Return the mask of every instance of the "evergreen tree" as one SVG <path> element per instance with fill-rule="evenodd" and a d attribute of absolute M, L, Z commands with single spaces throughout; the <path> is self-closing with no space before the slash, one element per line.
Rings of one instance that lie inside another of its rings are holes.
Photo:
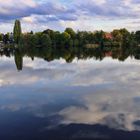
<path fill-rule="evenodd" d="M 13 34 L 14 32 L 14 39 L 15 43 L 17 43 L 18 44 L 21 38 L 22 31 L 21 30 L 21 24 L 19 20 L 16 20 L 15 22 L 14 29 Z"/>
<path fill-rule="evenodd" d="M 4 40 L 3 39 L 3 35 L 1 33 L 0 35 L 0 41 Z"/>

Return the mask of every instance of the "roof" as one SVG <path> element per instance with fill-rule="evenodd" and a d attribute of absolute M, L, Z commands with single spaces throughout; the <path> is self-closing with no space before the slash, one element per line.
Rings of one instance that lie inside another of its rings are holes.
<path fill-rule="evenodd" d="M 108 39 L 112 39 L 113 37 L 111 33 L 105 33 L 105 38 Z"/>

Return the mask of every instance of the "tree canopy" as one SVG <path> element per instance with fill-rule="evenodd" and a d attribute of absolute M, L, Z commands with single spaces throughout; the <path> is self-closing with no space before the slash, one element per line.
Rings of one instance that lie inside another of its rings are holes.
<path fill-rule="evenodd" d="M 16 20 L 14 25 L 13 34 L 13 39 L 12 38 L 12 34 L 6 33 L 8 34 L 0 34 L 0 41 L 2 41 L 6 44 L 9 43 L 13 43 L 12 39 L 13 40 L 15 44 L 20 44 L 20 46 L 29 47 L 75 47 L 92 46 L 93 48 L 98 46 L 102 48 L 103 47 L 111 47 L 115 46 L 124 47 L 129 45 L 133 46 L 135 45 L 139 46 L 140 42 L 140 31 L 133 32 L 129 32 L 128 30 L 124 28 L 120 29 L 116 29 L 111 32 L 104 32 L 103 30 L 97 31 L 91 32 L 93 31 L 75 31 L 71 28 L 67 27 L 63 32 L 57 31 L 55 31 L 51 29 L 47 29 L 41 32 L 37 32 L 29 31 L 31 32 L 22 33 L 21 24 L 19 20 Z"/>

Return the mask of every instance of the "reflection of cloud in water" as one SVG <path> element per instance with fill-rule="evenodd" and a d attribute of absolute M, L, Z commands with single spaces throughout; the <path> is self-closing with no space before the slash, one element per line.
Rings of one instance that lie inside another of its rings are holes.
<path fill-rule="evenodd" d="M 64 60 L 49 62 L 51 63 L 45 62 L 43 61 L 45 60 L 38 59 L 32 62 L 29 58 L 24 58 L 24 68 L 22 72 L 19 72 L 15 71 L 15 66 L 14 68 L 13 63 L 10 59 L 3 58 L 0 67 L 0 79 L 2 83 L 15 84 L 31 84 L 39 81 L 48 83 L 58 81 L 64 84 L 64 80 L 65 81 L 69 84 L 76 86 L 87 86 L 91 85 L 110 84 L 115 84 L 121 82 L 123 83 L 134 84 L 129 82 L 129 78 L 132 81 L 136 82 L 139 84 L 138 72 L 139 66 L 137 62 L 133 61 L 131 62 L 134 62 L 130 65 L 129 59 L 124 63 L 123 63 L 116 61 L 114 62 L 109 59 L 106 59 L 102 62 L 92 60 L 83 61 L 81 60 L 77 62 L 76 59 L 73 63 L 69 64 L 65 64 Z M 134 66 L 132 71 L 132 64 Z"/>
<path fill-rule="evenodd" d="M 8 59 L 2 58 L 0 66 L 0 86 L 1 100 L 0 107 L 2 109 L 8 109 L 12 111 L 19 110 L 23 108 L 28 108 L 28 110 L 39 116 L 45 117 L 48 112 L 44 109 L 40 110 L 43 105 L 55 104 L 54 105 L 53 109 L 62 104 L 64 105 L 56 109 L 51 112 L 62 116 L 64 119 L 61 123 L 76 123 L 99 124 L 104 124 L 114 128 L 121 129 L 129 130 L 140 129 L 132 123 L 140 119 L 140 111 L 139 107 L 140 103 L 139 97 L 140 97 L 139 89 L 140 90 L 139 65 L 138 61 L 128 59 L 127 61 L 123 63 L 109 59 L 105 59 L 101 62 L 92 60 L 83 61 L 81 60 L 77 62 L 76 59 L 72 64 L 67 64 L 62 60 L 58 61 L 54 61 L 49 63 L 39 59 L 33 62 L 31 62 L 28 58 L 24 58 L 24 68 L 22 72 L 17 72 L 14 66 L 12 61 Z M 77 103 L 73 103 L 74 99 Z M 24 91 L 20 90 L 24 88 Z M 72 100 L 68 100 L 69 97 Z M 63 102 L 60 100 L 65 100 Z M 58 104 L 53 103 L 57 102 Z"/>
<path fill-rule="evenodd" d="M 12 62 L 7 59 L 2 60 L 6 63 L 2 63 L 0 66 L 0 74 L 1 72 L 0 79 L 0 83 L 1 87 L 3 85 L 9 84 L 7 85 L 17 85 L 22 84 L 24 85 L 33 84 L 37 82 L 41 82 L 48 83 L 48 81 L 51 82 L 51 80 L 54 81 L 52 82 L 61 80 L 60 81 L 68 77 L 73 73 L 74 73 L 74 71 L 70 69 L 65 69 L 65 67 L 63 67 L 63 63 L 60 63 L 60 66 L 61 64 L 63 68 L 60 69 L 59 67 L 57 70 L 56 66 L 57 66 L 55 62 L 50 63 L 50 67 L 48 63 L 46 61 L 45 66 L 42 60 L 37 60 L 39 61 L 31 62 L 27 57 L 25 60 L 25 66 L 23 71 L 21 72 L 17 72 L 13 66 Z M 5 84 L 3 84 L 4 82 Z"/>
<path fill-rule="evenodd" d="M 128 84 L 126 85 L 127 87 L 129 83 L 130 85 L 135 84 L 140 84 L 139 77 L 138 78 L 139 72 L 139 65 L 135 65 L 134 64 L 133 69 L 131 64 L 123 65 L 125 64 L 121 64 L 117 63 L 119 64 L 111 64 L 106 65 L 104 64 L 100 64 L 96 66 L 96 64 L 94 67 L 90 67 L 84 70 L 80 70 L 80 72 L 76 75 L 74 80 L 72 81 L 72 85 L 79 86 L 99 85 L 102 84 L 120 84 L 118 85 L 124 84 Z"/>
<path fill-rule="evenodd" d="M 110 90 L 102 89 L 97 91 L 92 94 L 86 94 L 83 98 L 83 104 L 85 105 L 84 109 L 83 107 L 71 106 L 67 108 L 66 108 L 58 113 L 64 117 L 63 123 L 77 123 L 96 124 L 104 124 L 109 126 L 113 128 L 120 129 L 131 130 L 135 130 L 135 125 L 134 127 L 133 123 L 135 120 L 139 120 L 140 114 L 140 110 L 139 108 L 140 102 L 135 102 L 134 97 L 138 98 L 140 94 L 136 92 L 131 92 L 131 89 L 129 93 L 129 91 L 122 88 L 123 89 L 118 89 Z"/>
<path fill-rule="evenodd" d="M 112 63 L 102 63 L 88 66 L 90 67 L 86 69 L 80 69 L 80 71 L 70 83 L 74 86 L 86 86 L 99 85 L 100 88 L 98 92 L 92 91 L 86 91 L 91 93 L 90 94 L 86 94 L 83 98 L 86 108 L 72 106 L 61 111 L 60 110 L 60 115 L 64 116 L 65 118 L 64 123 L 87 123 L 94 124 L 96 123 L 109 125 L 110 127 L 114 127 L 119 129 L 123 129 L 134 130 L 136 126 L 132 123 L 136 120 L 139 120 L 140 114 L 140 110 L 139 108 L 140 102 L 135 102 L 134 98 L 139 98 L 140 94 L 139 92 L 140 88 L 139 86 L 140 82 L 139 73 L 139 63 L 138 63 L 133 60 L 132 61 L 132 65 L 130 60 L 129 60 L 124 63 L 117 63 L 119 62 L 114 63 L 110 61 Z M 103 88 L 105 84 L 108 84 L 107 88 Z"/>

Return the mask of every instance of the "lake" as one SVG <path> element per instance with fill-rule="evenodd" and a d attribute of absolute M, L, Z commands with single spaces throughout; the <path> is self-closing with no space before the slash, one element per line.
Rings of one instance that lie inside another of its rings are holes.
<path fill-rule="evenodd" d="M 42 58 L 36 57 L 32 59 L 27 55 L 22 57 L 18 57 L 16 61 L 14 56 L 9 57 L 2 54 L 0 58 L 0 139 L 3 140 L 96 140 L 102 140 L 106 139 L 113 140 L 140 140 L 140 60 L 137 60 L 132 57 L 127 57 L 124 62 L 117 59 L 113 59 L 108 55 L 103 59 L 101 60 L 89 57 L 85 59 L 78 59 L 77 57 L 73 57 L 73 61 L 67 63 L 64 58 L 54 59 L 50 61 L 46 61 Z"/>

